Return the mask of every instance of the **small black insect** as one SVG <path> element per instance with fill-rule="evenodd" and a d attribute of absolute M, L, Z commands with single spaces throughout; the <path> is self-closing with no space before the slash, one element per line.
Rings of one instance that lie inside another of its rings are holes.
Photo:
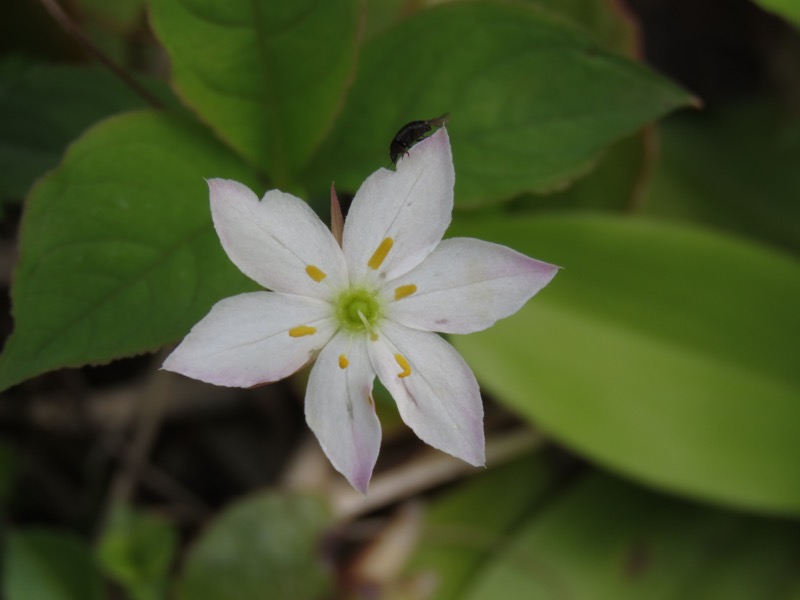
<path fill-rule="evenodd" d="M 408 123 L 401 128 L 396 134 L 392 140 L 390 146 L 390 155 L 391 163 L 395 164 L 402 154 L 406 154 L 410 148 L 424 137 L 433 127 L 439 127 L 444 124 L 447 120 L 449 113 L 446 113 L 438 117 L 428 120 L 419 120 Z"/>

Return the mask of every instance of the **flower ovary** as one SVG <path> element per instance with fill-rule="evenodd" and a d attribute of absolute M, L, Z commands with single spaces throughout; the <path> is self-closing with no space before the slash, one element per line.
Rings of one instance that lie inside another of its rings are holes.
<path fill-rule="evenodd" d="M 377 299 L 376 294 L 364 289 L 352 288 L 342 293 L 335 302 L 337 319 L 341 328 L 353 332 L 374 331 L 381 316 L 381 308 Z"/>

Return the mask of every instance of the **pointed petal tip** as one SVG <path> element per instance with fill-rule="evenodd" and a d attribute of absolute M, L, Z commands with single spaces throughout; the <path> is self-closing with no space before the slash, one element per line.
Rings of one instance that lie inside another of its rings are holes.
<path fill-rule="evenodd" d="M 362 463 L 355 465 L 355 467 L 350 473 L 341 472 L 352 486 L 355 489 L 365 496 L 367 495 L 375 462 L 373 461 L 367 460 Z"/>
<path fill-rule="evenodd" d="M 205 180 L 209 188 L 212 193 L 223 188 L 228 186 L 232 183 L 238 183 L 231 180 L 220 178 L 209 178 Z"/>
<path fill-rule="evenodd" d="M 355 490 L 365 496 L 367 495 L 373 469 L 373 465 L 366 464 L 362 465 L 357 465 L 351 472 L 346 468 L 340 468 L 341 465 L 336 465 L 331 461 L 332 466 L 342 475 Z M 326 455 L 330 461 L 331 457 L 325 451 Z"/>
<path fill-rule="evenodd" d="M 349 483 L 359 492 L 366 497 L 368 493 L 368 490 L 370 478 L 368 475 L 366 478 L 367 479 L 359 478 L 348 479 Z"/>
<path fill-rule="evenodd" d="M 542 261 L 514 251 L 517 255 L 517 263 L 520 273 L 525 273 L 527 278 L 529 278 L 532 289 L 528 299 L 537 293 L 551 282 L 562 267 Z"/>
<path fill-rule="evenodd" d="M 179 372 L 175 364 L 175 355 L 177 348 L 176 346 L 164 360 L 158 370 L 173 372 Z"/>
<path fill-rule="evenodd" d="M 462 457 L 463 460 L 474 467 L 486 467 L 485 442 L 483 421 L 478 422 L 473 433 L 475 441 L 469 448 L 470 452 Z"/>
<path fill-rule="evenodd" d="M 482 468 L 486 468 L 486 462 L 485 453 L 481 450 L 480 454 L 476 454 L 472 459 L 466 460 L 469 464 L 475 467 Z"/>
<path fill-rule="evenodd" d="M 234 180 L 221 178 L 211 178 L 206 180 L 208 186 L 212 197 L 222 195 L 243 195 L 248 197 L 255 196 L 255 193 L 246 185 L 240 182 Z"/>
<path fill-rule="evenodd" d="M 526 257 L 528 266 L 529 269 L 540 277 L 544 281 L 543 286 L 550 282 L 562 268 L 562 267 L 528 257 Z"/>
<path fill-rule="evenodd" d="M 408 158 L 415 154 L 426 152 L 431 152 L 435 154 L 442 153 L 449 157 L 451 154 L 451 148 L 448 133 L 444 124 L 437 131 L 413 145 L 409 151 L 399 159 L 397 166 L 403 163 L 408 163 Z"/>
<path fill-rule="evenodd" d="M 436 132 L 420 142 L 416 147 L 422 146 L 426 142 L 433 147 L 442 148 L 446 148 L 447 152 L 450 153 L 450 147 L 449 134 L 447 130 L 446 124 L 443 124 Z"/>

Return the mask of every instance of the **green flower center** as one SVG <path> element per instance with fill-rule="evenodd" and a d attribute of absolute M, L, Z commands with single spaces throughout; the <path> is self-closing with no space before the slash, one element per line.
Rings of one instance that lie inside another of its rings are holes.
<path fill-rule="evenodd" d="M 342 292 L 335 302 L 335 314 L 341 328 L 353 332 L 374 331 L 381 316 L 380 306 L 375 293 L 368 290 L 359 288 L 351 288 Z"/>

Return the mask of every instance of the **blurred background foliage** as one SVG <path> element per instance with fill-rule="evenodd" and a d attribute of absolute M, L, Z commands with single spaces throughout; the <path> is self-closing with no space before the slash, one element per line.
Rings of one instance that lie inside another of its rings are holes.
<path fill-rule="evenodd" d="M 1 595 L 9 600 L 443 599 L 800 598 L 800 434 L 800 265 L 800 13 L 796 0 L 529 0 L 525 1 L 321 0 L 13 0 L 0 23 L 0 283 L 3 287 L 0 423 Z M 373 170 L 388 165 L 388 143 L 401 124 L 447 113 L 457 176 L 456 209 L 450 234 L 488 239 L 565 267 L 555 281 L 518 314 L 477 335 L 450 338 L 477 373 L 487 405 L 488 470 L 475 470 L 427 448 L 407 433 L 384 390 L 375 389 L 386 440 L 369 495 L 361 498 L 332 472 L 302 420 L 304 375 L 253 391 L 214 388 L 158 371 L 163 350 L 179 340 L 217 299 L 254 288 L 226 259 L 211 226 L 204 178 L 231 177 L 262 191 L 275 186 L 303 197 L 325 218 L 330 181 L 347 198 Z"/>

